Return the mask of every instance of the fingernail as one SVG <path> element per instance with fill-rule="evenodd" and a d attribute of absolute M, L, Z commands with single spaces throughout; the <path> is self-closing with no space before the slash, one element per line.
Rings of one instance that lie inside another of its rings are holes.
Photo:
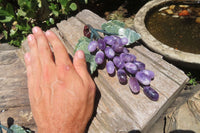
<path fill-rule="evenodd" d="M 29 34 L 27 38 L 28 38 L 28 41 L 32 41 L 34 36 L 31 34 Z"/>
<path fill-rule="evenodd" d="M 84 58 L 84 54 L 83 51 L 78 51 L 78 57 L 79 59 L 83 59 Z"/>
<path fill-rule="evenodd" d="M 33 33 L 37 33 L 39 29 L 38 27 L 34 27 L 32 30 Z"/>
<path fill-rule="evenodd" d="M 50 35 L 50 31 L 48 29 L 45 33 L 47 36 Z"/>

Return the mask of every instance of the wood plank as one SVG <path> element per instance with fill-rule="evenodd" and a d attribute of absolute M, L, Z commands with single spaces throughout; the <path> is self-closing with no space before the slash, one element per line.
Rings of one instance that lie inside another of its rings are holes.
<path fill-rule="evenodd" d="M 6 44 L 2 48 L 0 54 L 0 106 L 0 120 L 2 124 L 6 126 L 7 124 L 7 120 L 8 118 L 12 118 L 14 119 L 14 123 L 20 125 L 20 126 L 24 126 L 28 128 L 35 129 L 35 125 L 33 119 L 31 115 L 30 107 L 29 105 L 28 92 L 26 80 L 27 80 L 25 67 L 22 61 L 18 58 L 17 54 L 19 50 L 20 49 L 12 48 L 10 45 Z"/>
<path fill-rule="evenodd" d="M 138 52 L 137 51 L 138 56 L 142 59 L 146 59 L 147 61 L 143 63 L 149 64 L 147 66 L 147 67 L 155 72 L 157 76 L 156 75 L 157 79 L 152 80 L 152 86 L 160 92 L 160 98 L 158 102 L 153 102 L 146 98 L 143 93 L 138 94 L 140 95 L 135 95 L 133 96 L 130 92 L 127 85 L 123 86 L 117 82 L 117 77 L 109 77 L 105 71 L 106 70 L 99 70 L 98 80 L 108 89 L 104 90 L 121 106 L 118 108 L 121 108 L 126 111 L 124 113 L 129 116 L 136 121 L 139 126 L 138 128 L 141 130 L 150 125 L 146 125 L 156 120 L 152 118 L 155 117 L 156 114 L 158 119 L 159 115 L 165 110 L 160 111 L 167 101 L 173 95 L 175 91 L 179 90 L 183 87 L 173 80 L 168 77 L 165 73 L 166 71 L 161 72 L 157 70 L 161 68 L 159 67 L 154 67 L 157 66 L 153 64 L 150 62 L 155 61 L 150 58 L 146 58 L 145 56 L 140 56 L 142 55 Z M 64 38 L 68 40 L 68 41 L 72 46 L 74 48 L 78 40 L 82 35 L 82 31 L 84 24 L 79 23 L 82 22 L 86 24 L 88 23 L 95 27 L 96 28 L 100 28 L 101 24 L 106 21 L 91 12 L 87 10 L 84 10 L 76 16 L 76 18 L 72 18 L 68 21 L 62 22 L 60 22 L 65 24 L 65 26 L 58 25 L 59 30 L 64 33 L 63 34 Z M 157 55 L 157 61 L 162 60 L 161 56 Z M 183 84 L 186 82 L 187 77 L 183 77 L 186 79 L 183 81 L 181 80 Z M 81 21 L 80 22 L 76 22 L 79 20 L 75 19 L 77 18 Z M 72 31 L 72 32 L 69 33 L 65 31 Z M 73 32 L 72 28 L 76 30 Z M 132 129 L 138 129 L 134 127 L 133 127 Z M 183 72 L 182 75 L 184 75 Z M 169 69 L 168 70 L 170 73 Z M 101 87 L 100 90 L 101 92 Z M 114 116 L 117 117 L 119 116 Z"/>

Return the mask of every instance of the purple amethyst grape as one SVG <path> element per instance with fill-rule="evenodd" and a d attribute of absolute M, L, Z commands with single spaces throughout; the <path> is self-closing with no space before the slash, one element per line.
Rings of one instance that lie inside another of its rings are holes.
<path fill-rule="evenodd" d="M 134 77 L 130 77 L 129 80 L 129 85 L 130 89 L 132 92 L 132 93 L 136 94 L 140 92 L 140 87 L 138 82 L 136 78 Z"/>
<path fill-rule="evenodd" d="M 104 40 L 103 39 L 99 39 L 98 42 L 98 47 L 100 50 L 104 50 L 106 48 L 106 44 Z"/>
<path fill-rule="evenodd" d="M 124 62 L 134 62 L 136 59 L 135 55 L 126 53 L 122 53 L 121 52 L 120 57 Z"/>
<path fill-rule="evenodd" d="M 134 64 L 130 62 L 129 62 L 125 64 L 125 69 L 131 74 L 136 74 L 136 73 L 138 70 L 137 66 Z"/>
<path fill-rule="evenodd" d="M 118 77 L 120 83 L 122 84 L 126 84 L 127 82 L 127 75 L 124 69 L 118 69 L 117 73 L 117 77 Z"/>
<path fill-rule="evenodd" d="M 121 60 L 119 56 L 115 56 L 113 59 L 113 62 L 117 68 L 124 68 L 125 63 Z"/>
<path fill-rule="evenodd" d="M 105 36 L 104 39 L 105 43 L 109 45 L 113 45 L 115 41 L 115 39 L 111 36 Z"/>
<path fill-rule="evenodd" d="M 104 61 L 104 53 L 102 51 L 98 51 L 95 56 L 95 62 L 98 64 L 102 64 Z"/>
<path fill-rule="evenodd" d="M 89 52 L 93 52 L 97 49 L 98 43 L 97 41 L 91 41 L 88 46 L 88 50 Z"/>
<path fill-rule="evenodd" d="M 148 77 L 152 80 L 154 77 L 155 76 L 153 71 L 147 70 L 142 70 L 142 72 L 148 76 L 150 76 Z"/>
<path fill-rule="evenodd" d="M 148 76 L 143 72 L 142 71 L 138 71 L 135 76 L 136 79 L 143 85 L 149 85 L 151 81 L 150 77 Z"/>
<path fill-rule="evenodd" d="M 122 40 L 121 41 L 122 45 L 126 45 L 128 42 L 128 38 L 124 37 L 120 39 Z"/>
<path fill-rule="evenodd" d="M 106 47 L 104 51 L 106 56 L 108 57 L 106 58 L 112 59 L 115 55 L 115 51 L 110 47 Z"/>
<path fill-rule="evenodd" d="M 117 36 L 111 36 L 114 40 L 114 42 L 115 46 L 116 44 L 123 45 L 121 41 L 121 38 Z"/>
<path fill-rule="evenodd" d="M 117 43 L 112 45 L 112 49 L 116 52 L 119 53 L 123 52 L 124 47 L 122 46 L 124 45 L 121 45 Z"/>
<path fill-rule="evenodd" d="M 106 69 L 108 73 L 109 74 L 113 74 L 115 70 L 115 67 L 112 61 L 108 61 L 106 64 Z"/>
<path fill-rule="evenodd" d="M 140 71 L 145 69 L 145 64 L 139 61 L 134 61 L 134 63 L 138 68 Z"/>
<path fill-rule="evenodd" d="M 157 101 L 159 99 L 159 95 L 154 89 L 149 86 L 144 86 L 143 91 L 146 96 L 150 99 L 154 101 Z"/>
<path fill-rule="evenodd" d="M 125 46 L 123 49 L 123 53 L 129 53 L 129 51 Z"/>

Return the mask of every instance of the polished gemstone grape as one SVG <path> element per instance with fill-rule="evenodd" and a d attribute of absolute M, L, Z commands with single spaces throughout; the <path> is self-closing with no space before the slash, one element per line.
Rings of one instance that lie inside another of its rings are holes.
<path fill-rule="evenodd" d="M 121 38 L 117 36 L 111 36 L 114 40 L 114 44 L 117 44 L 122 45 Z"/>
<path fill-rule="evenodd" d="M 104 39 L 105 43 L 109 45 L 113 45 L 115 41 L 115 39 L 111 36 L 105 36 Z"/>
<path fill-rule="evenodd" d="M 106 64 L 106 69 L 108 73 L 109 74 L 113 74 L 115 70 L 115 67 L 112 61 L 108 61 Z"/>
<path fill-rule="evenodd" d="M 133 62 L 137 59 L 136 58 L 133 54 L 124 53 L 121 53 L 120 56 L 121 60 L 123 60 L 125 62 Z"/>
<path fill-rule="evenodd" d="M 145 64 L 139 61 L 134 61 L 134 63 L 138 68 L 140 70 L 144 70 L 145 68 Z"/>
<path fill-rule="evenodd" d="M 123 53 L 129 53 L 129 51 L 125 46 L 123 49 Z"/>
<path fill-rule="evenodd" d="M 116 43 L 112 45 L 112 49 L 116 52 L 119 53 L 123 52 L 124 46 L 119 44 L 120 43 Z"/>
<path fill-rule="evenodd" d="M 124 69 L 118 69 L 117 73 L 117 77 L 118 77 L 120 83 L 122 84 L 126 84 L 127 82 L 127 75 Z"/>
<path fill-rule="evenodd" d="M 134 77 L 130 77 L 129 80 L 129 86 L 131 91 L 135 94 L 139 93 L 140 91 L 140 87 L 138 82 L 136 78 Z"/>
<path fill-rule="evenodd" d="M 119 56 L 115 56 L 113 59 L 113 61 L 116 67 L 119 68 L 124 68 L 125 63 L 121 60 Z"/>
<path fill-rule="evenodd" d="M 154 101 L 157 101 L 159 99 L 159 95 L 154 89 L 149 86 L 144 86 L 143 91 L 146 96 L 150 99 Z"/>
<path fill-rule="evenodd" d="M 102 51 L 98 51 L 95 56 L 95 62 L 98 64 L 102 64 L 104 61 L 104 53 Z"/>
<path fill-rule="evenodd" d="M 106 56 L 108 57 L 106 58 L 112 59 L 115 55 L 115 51 L 110 47 L 106 47 L 104 51 Z"/>
<path fill-rule="evenodd" d="M 124 37 L 122 39 L 121 37 L 121 42 L 124 46 L 125 45 L 128 43 L 128 38 Z"/>
<path fill-rule="evenodd" d="M 138 71 L 135 76 L 136 79 L 143 85 L 149 85 L 151 81 L 150 77 L 148 76 L 143 72 L 142 71 Z"/>
<path fill-rule="evenodd" d="M 136 73 L 138 70 L 137 66 L 134 64 L 130 62 L 129 62 L 125 64 L 125 69 L 131 74 L 136 74 Z"/>
<path fill-rule="evenodd" d="M 148 76 L 149 76 L 150 79 L 153 79 L 154 77 L 154 72 L 149 70 L 142 70 L 142 72 Z"/>
<path fill-rule="evenodd" d="M 99 39 L 98 42 L 98 47 L 100 50 L 104 50 L 106 48 L 106 44 L 104 40 L 103 39 Z"/>
<path fill-rule="evenodd" d="M 97 41 L 91 41 L 88 46 L 88 50 L 89 52 L 93 52 L 97 49 L 98 43 Z"/>

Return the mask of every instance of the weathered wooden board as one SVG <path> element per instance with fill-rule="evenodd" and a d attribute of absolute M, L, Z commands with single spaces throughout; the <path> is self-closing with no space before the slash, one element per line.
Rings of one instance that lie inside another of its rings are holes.
<path fill-rule="evenodd" d="M 129 48 L 130 52 L 136 55 L 138 60 L 143 62 L 146 64 L 146 68 L 155 72 L 155 78 L 150 85 L 159 92 L 160 96 L 159 101 L 155 102 L 148 99 L 142 92 L 137 95 L 133 95 L 130 91 L 128 85 L 120 85 L 116 76 L 110 77 L 104 69 L 98 69 L 98 76 L 94 78 L 96 84 L 98 89 L 95 114 L 88 129 L 88 133 L 118 133 L 116 132 L 124 133 L 138 130 L 146 133 L 149 128 L 159 117 L 166 109 L 176 97 L 188 80 L 188 78 L 182 71 L 163 60 L 161 56 L 150 51 L 142 45 L 139 45 L 132 48 Z M 10 48 L 1 47 L 0 50 L 0 109 L 0 120 L 5 126 L 8 117 L 12 117 L 18 124 L 35 129 L 34 121 L 31 114 L 29 105 L 27 85 L 26 82 L 26 76 L 25 67 L 23 63 L 23 59 L 21 60 L 17 57 L 17 53 L 22 59 L 24 52 L 29 50 L 27 43 L 27 41 L 25 41 L 22 46 L 22 51 L 17 50 Z M 58 35 L 65 45 L 69 53 L 73 56 L 73 52 L 79 38 L 83 36 L 83 29 L 85 24 L 90 24 L 96 28 L 100 28 L 101 24 L 107 21 L 88 10 L 84 10 L 74 17 L 72 17 L 57 24 L 57 28 L 50 29 Z M 2 52 L 1 48 L 5 48 Z"/>
<path fill-rule="evenodd" d="M 25 67 L 23 63 L 20 58 L 18 58 L 17 54 L 20 50 L 7 44 L 1 44 L 0 47 L 0 118 L 1 124 L 6 125 L 7 125 L 7 121 L 9 117 L 10 118 L 14 119 L 14 123 L 20 125 L 34 129 L 36 129 L 34 121 L 31 112 L 29 104 L 28 93 L 27 85 L 26 80 L 27 80 Z"/>

